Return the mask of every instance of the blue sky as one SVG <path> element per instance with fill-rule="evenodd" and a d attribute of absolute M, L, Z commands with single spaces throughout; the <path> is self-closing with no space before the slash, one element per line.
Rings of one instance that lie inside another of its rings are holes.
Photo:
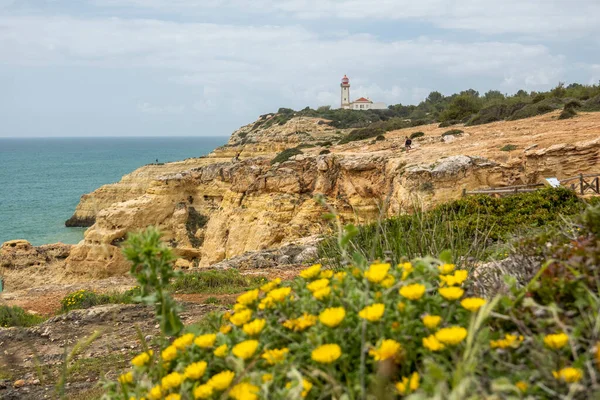
<path fill-rule="evenodd" d="M 596 32 L 600 22 L 600 0 L 416 0 L 4 0 L 0 2 L 0 136 L 198 136 L 229 135 L 234 129 L 280 107 L 300 108 L 339 104 L 339 81 L 345 73 L 351 78 L 351 97 L 367 96 L 378 102 L 416 104 L 434 90 L 449 94 L 472 87 L 482 93 L 493 88 L 511 94 L 519 89 L 546 90 L 561 82 L 598 83 L 600 79 L 600 37 Z"/>

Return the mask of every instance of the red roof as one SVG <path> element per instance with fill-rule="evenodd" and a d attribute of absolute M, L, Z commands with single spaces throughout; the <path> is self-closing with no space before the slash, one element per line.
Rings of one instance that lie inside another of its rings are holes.
<path fill-rule="evenodd" d="M 363 102 L 372 103 L 372 101 L 363 97 L 360 98 L 354 101 L 355 102 Z"/>

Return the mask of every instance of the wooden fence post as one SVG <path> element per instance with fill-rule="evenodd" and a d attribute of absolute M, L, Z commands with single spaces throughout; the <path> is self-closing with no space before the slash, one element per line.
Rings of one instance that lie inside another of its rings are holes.
<path fill-rule="evenodd" d="M 583 195 L 584 193 L 584 182 L 583 175 L 584 174 L 580 173 L 580 194 Z"/>

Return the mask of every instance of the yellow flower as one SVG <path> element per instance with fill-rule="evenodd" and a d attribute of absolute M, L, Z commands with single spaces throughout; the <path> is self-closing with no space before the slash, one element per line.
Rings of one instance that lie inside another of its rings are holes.
<path fill-rule="evenodd" d="M 282 288 L 274 289 L 267 294 L 267 296 L 276 302 L 280 302 L 284 301 L 286 297 L 290 295 L 291 291 L 291 287 L 284 287 Z"/>
<path fill-rule="evenodd" d="M 162 393 L 161 386 L 159 385 L 155 385 L 157 386 L 152 387 L 148 393 L 147 397 L 151 400 L 159 400 L 163 398 Z"/>
<path fill-rule="evenodd" d="M 329 296 L 331 292 L 331 288 L 329 286 L 322 289 L 320 289 L 314 292 L 313 295 L 317 300 L 321 300 Z"/>
<path fill-rule="evenodd" d="M 221 334 L 228 334 L 232 329 L 231 325 L 222 325 L 219 330 Z"/>
<path fill-rule="evenodd" d="M 219 358 L 225 357 L 228 353 L 228 348 L 227 344 L 223 344 L 216 348 L 213 353 L 216 357 L 221 357 Z"/>
<path fill-rule="evenodd" d="M 238 303 L 236 303 L 233 307 L 234 312 L 239 312 L 248 309 L 248 307 L 246 305 Z"/>
<path fill-rule="evenodd" d="M 196 362 L 188 365 L 185 370 L 184 375 L 186 379 L 194 380 L 198 380 L 199 379 L 203 376 L 205 372 L 207 367 L 207 363 L 204 361 L 199 361 L 201 362 Z"/>
<path fill-rule="evenodd" d="M 518 347 L 519 343 L 523 340 L 522 336 L 518 339 L 516 335 L 509 334 L 505 334 L 505 335 L 504 339 L 492 340 L 490 340 L 490 347 L 493 348 L 499 348 L 504 349 L 510 347 Z"/>
<path fill-rule="evenodd" d="M 164 349 L 161 354 L 161 358 L 165 361 L 170 361 L 174 359 L 177 355 L 177 349 L 176 347 L 171 345 Z"/>
<path fill-rule="evenodd" d="M 456 300 L 460 298 L 464 294 L 464 290 L 462 288 L 458 287 L 446 287 L 438 289 L 439 294 L 443 297 L 448 300 Z"/>
<path fill-rule="evenodd" d="M 207 399 L 211 397 L 213 392 L 213 387 L 207 384 L 203 384 L 195 388 L 193 393 L 195 399 Z"/>
<path fill-rule="evenodd" d="M 230 312 L 226 312 L 225 314 L 224 312 L 222 319 L 225 321 L 229 321 L 231 317 L 232 314 Z"/>
<path fill-rule="evenodd" d="M 476 312 L 480 308 L 486 303 L 486 300 L 482 298 L 474 297 L 470 297 L 472 298 L 466 298 L 461 301 L 461 306 L 466 309 L 472 312 Z"/>
<path fill-rule="evenodd" d="M 600 370 L 600 342 L 597 342 L 596 345 L 595 354 L 595 358 L 597 366 Z"/>
<path fill-rule="evenodd" d="M 355 267 L 354 267 L 351 272 L 354 277 L 359 277 L 361 274 L 361 270 L 359 268 Z"/>
<path fill-rule="evenodd" d="M 306 279 L 311 279 L 315 277 L 320 273 L 321 269 L 321 264 L 316 264 L 312 266 L 301 271 L 299 275 L 303 278 Z"/>
<path fill-rule="evenodd" d="M 174 393 L 167 395 L 165 398 L 165 400 L 181 400 L 181 395 L 176 393 Z"/>
<path fill-rule="evenodd" d="M 425 286 L 421 284 L 416 283 L 410 285 L 404 286 L 400 288 L 399 293 L 402 296 L 410 300 L 418 300 L 424 295 L 426 288 Z"/>
<path fill-rule="evenodd" d="M 268 283 L 260 287 L 260 290 L 266 293 L 270 291 L 276 287 L 281 283 L 281 279 L 279 278 L 275 278 Z"/>
<path fill-rule="evenodd" d="M 522 392 L 523 392 L 527 391 L 528 387 L 528 384 L 524 381 L 519 381 L 515 383 L 515 386 Z"/>
<path fill-rule="evenodd" d="M 194 341 L 194 344 L 202 348 L 211 348 L 214 344 L 216 340 L 216 334 L 206 334 L 198 336 Z"/>
<path fill-rule="evenodd" d="M 387 263 L 376 263 L 370 265 L 367 271 L 365 271 L 364 275 L 370 282 L 375 283 L 379 283 L 383 281 L 386 277 L 391 266 Z"/>
<path fill-rule="evenodd" d="M 230 322 L 237 326 L 240 326 L 246 323 L 251 320 L 252 314 L 252 310 L 246 309 L 239 312 L 237 312 L 230 318 Z"/>
<path fill-rule="evenodd" d="M 336 344 L 326 344 L 320 346 L 312 351 L 311 356 L 312 360 L 324 364 L 328 364 L 333 362 L 337 360 L 342 354 L 340 346 Z"/>
<path fill-rule="evenodd" d="M 455 345 L 460 343 L 466 338 L 467 334 L 467 330 L 463 327 L 453 326 L 454 327 L 443 328 L 435 333 L 435 338 L 439 341 L 446 345 Z"/>
<path fill-rule="evenodd" d="M 359 317 L 367 320 L 371 322 L 375 322 L 380 320 L 385 310 L 385 305 L 382 303 L 378 303 L 371 305 L 364 308 L 359 312 Z"/>
<path fill-rule="evenodd" d="M 455 268 L 455 265 L 453 264 L 448 264 L 446 263 L 439 266 L 438 267 L 439 270 L 442 275 L 446 275 L 449 274 L 453 272 Z"/>
<path fill-rule="evenodd" d="M 226 370 L 212 376 L 207 382 L 207 386 L 208 384 L 213 390 L 222 391 L 228 388 L 235 376 L 234 372 Z"/>
<path fill-rule="evenodd" d="M 442 319 L 440 316 L 430 315 L 426 315 L 421 318 L 424 324 L 427 328 L 432 329 L 436 327 L 440 324 Z"/>
<path fill-rule="evenodd" d="M 312 282 L 307 285 L 307 289 L 314 293 L 314 292 L 327 287 L 330 283 L 329 279 L 319 279 Z"/>
<path fill-rule="evenodd" d="M 247 382 L 243 382 L 234 386 L 229 393 L 229 397 L 230 397 L 236 400 L 258 400 L 258 393 L 260 392 L 260 388 Z"/>
<path fill-rule="evenodd" d="M 262 310 L 270 308 L 275 304 L 275 302 L 272 298 L 267 296 L 260 301 L 259 306 L 258 305 L 259 310 Z"/>
<path fill-rule="evenodd" d="M 409 387 L 411 391 L 414 391 L 418 389 L 420 385 L 420 377 L 418 373 L 417 372 L 413 372 L 413 373 L 411 376 L 409 383 Z"/>
<path fill-rule="evenodd" d="M 259 344 L 258 340 L 247 340 L 235 345 L 232 349 L 232 353 L 237 357 L 245 360 L 253 356 L 257 349 Z"/>
<path fill-rule="evenodd" d="M 284 321 L 283 326 L 296 332 L 300 332 L 316 324 L 317 320 L 316 316 L 306 313 L 305 313 L 300 317 L 295 319 Z"/>
<path fill-rule="evenodd" d="M 185 334 L 178 338 L 173 341 L 173 346 L 180 350 L 184 349 L 192 343 L 195 335 L 192 333 L 187 333 L 189 334 Z"/>
<path fill-rule="evenodd" d="M 544 338 L 544 342 L 547 347 L 554 349 L 559 349 L 563 347 L 567 344 L 569 339 L 568 335 L 567 335 L 563 333 L 558 333 L 560 334 L 550 334 L 545 336 Z"/>
<path fill-rule="evenodd" d="M 288 348 L 283 348 L 279 349 L 266 350 L 262 356 L 262 358 L 266 360 L 268 364 L 273 365 L 283 361 L 289 350 Z"/>
<path fill-rule="evenodd" d="M 131 362 L 134 366 L 138 367 L 142 367 L 144 365 L 149 362 L 150 358 L 153 354 L 152 350 L 147 351 L 149 352 L 145 352 L 140 354 L 133 358 Z"/>
<path fill-rule="evenodd" d="M 245 306 L 248 306 L 252 304 L 258 299 L 259 293 L 259 289 L 253 289 L 255 290 L 250 290 L 241 295 L 237 297 L 237 303 L 241 304 Z"/>
<path fill-rule="evenodd" d="M 337 327 L 341 323 L 344 318 L 346 314 L 344 307 L 336 307 L 334 308 L 328 308 L 321 312 L 319 316 L 319 321 L 323 324 L 331 328 Z"/>
<path fill-rule="evenodd" d="M 405 308 L 406 308 L 406 304 L 403 302 L 399 302 L 398 301 L 397 306 L 398 311 L 403 312 L 404 312 Z"/>
<path fill-rule="evenodd" d="M 302 380 L 303 390 L 301 394 L 301 397 L 304 398 L 306 397 L 312 388 L 313 386 L 313 384 L 309 381 L 305 379 Z"/>
<path fill-rule="evenodd" d="M 267 373 L 266 373 L 261 376 L 261 379 L 264 384 L 265 383 L 269 382 L 273 380 L 273 374 Z"/>
<path fill-rule="evenodd" d="M 131 371 L 128 372 L 123 374 L 119 376 L 118 381 L 119 383 L 124 384 L 128 384 L 133 382 L 133 375 Z"/>
<path fill-rule="evenodd" d="M 410 274 L 414 269 L 413 265 L 409 262 L 404 262 L 406 263 L 399 264 L 398 267 L 402 269 L 402 275 L 401 279 L 404 280 L 406 280 Z"/>
<path fill-rule="evenodd" d="M 325 278 L 329 279 L 332 278 L 333 274 L 334 274 L 332 270 L 324 270 L 323 272 L 322 270 L 319 276 L 321 278 Z"/>
<path fill-rule="evenodd" d="M 405 395 L 409 393 L 409 378 L 407 377 L 402 377 L 402 381 L 396 383 L 395 385 L 396 389 L 401 396 Z"/>
<path fill-rule="evenodd" d="M 385 339 L 387 340 L 383 340 L 379 347 L 375 349 L 371 349 L 368 354 L 374 357 L 375 361 L 381 361 L 386 360 L 392 358 L 397 359 L 402 348 L 401 344 L 394 340 L 390 339 Z"/>
<path fill-rule="evenodd" d="M 339 281 L 343 281 L 347 274 L 347 272 L 343 271 L 342 272 L 338 272 L 334 274 L 334 278 Z"/>
<path fill-rule="evenodd" d="M 259 334 L 263 329 L 266 323 L 266 319 L 256 319 L 252 321 L 243 325 L 243 330 L 247 335 L 252 336 Z"/>
<path fill-rule="evenodd" d="M 431 351 L 439 351 L 444 349 L 445 348 L 444 344 L 442 344 L 433 334 L 425 338 L 422 339 L 422 343 L 424 347 Z"/>
<path fill-rule="evenodd" d="M 385 288 L 389 288 L 393 286 L 395 282 L 395 277 L 389 274 L 388 274 L 383 281 L 380 282 L 381 286 Z"/>
<path fill-rule="evenodd" d="M 572 383 L 580 381 L 582 379 L 583 375 L 581 370 L 576 368 L 571 367 L 567 367 L 557 371 L 553 371 L 553 375 L 555 379 L 564 381 L 568 383 Z"/>
<path fill-rule="evenodd" d="M 161 386 L 162 390 L 167 391 L 173 388 L 180 386 L 184 379 L 184 377 L 178 372 L 174 372 L 170 374 L 169 374 L 162 378 L 161 382 Z"/>
<path fill-rule="evenodd" d="M 452 275 L 440 275 L 439 277 L 442 282 L 443 282 L 448 286 L 460 285 L 461 284 L 467 279 L 468 275 L 468 271 L 464 270 L 458 270 Z"/>

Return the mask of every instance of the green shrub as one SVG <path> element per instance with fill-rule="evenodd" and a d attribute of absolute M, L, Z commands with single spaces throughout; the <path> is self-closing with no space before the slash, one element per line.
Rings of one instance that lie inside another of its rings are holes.
<path fill-rule="evenodd" d="M 538 103 L 546 99 L 546 95 L 542 93 L 540 93 L 533 97 L 532 102 L 534 104 Z"/>
<path fill-rule="evenodd" d="M 368 127 L 370 128 L 365 128 L 357 129 L 352 131 L 346 136 L 340 140 L 338 144 L 345 144 L 350 142 L 363 140 L 373 138 L 383 134 L 386 132 L 381 128 L 374 128 Z"/>
<path fill-rule="evenodd" d="M 251 289 L 259 285 L 264 282 L 264 278 L 259 276 L 241 275 L 238 270 L 230 269 L 225 270 L 210 270 L 181 274 L 170 284 L 170 289 L 182 293 L 204 293 L 215 294 L 238 293 L 241 291 Z"/>
<path fill-rule="evenodd" d="M 448 120 L 450 121 L 446 121 L 439 123 L 438 127 L 443 128 L 458 124 L 460 123 L 460 120 Z"/>
<path fill-rule="evenodd" d="M 499 149 L 502 151 L 512 151 L 517 149 L 517 146 L 512 144 L 508 144 Z"/>
<path fill-rule="evenodd" d="M 386 139 L 384 135 L 378 135 L 375 140 L 378 141 L 385 141 Z"/>
<path fill-rule="evenodd" d="M 478 98 L 470 94 L 462 94 L 455 97 L 450 103 L 444 111 L 440 114 L 439 119 L 441 122 L 454 121 L 456 120 L 461 121 L 466 118 L 467 118 L 476 113 L 481 109 L 481 104 Z"/>
<path fill-rule="evenodd" d="M 281 163 L 286 161 L 292 157 L 296 155 L 303 154 L 303 153 L 300 149 L 296 148 L 291 148 L 284 150 L 277 155 L 276 157 L 271 160 L 270 164 L 272 165 L 277 163 Z"/>
<path fill-rule="evenodd" d="M 518 102 L 513 104 L 498 104 L 487 107 L 482 109 L 470 119 L 467 123 L 467 125 L 478 125 L 490 123 L 507 119 L 516 112 L 521 109 L 528 104 L 523 102 Z"/>
<path fill-rule="evenodd" d="M 319 154 L 319 155 L 323 155 L 330 154 L 331 152 L 331 151 L 327 149 L 324 149 L 320 151 Z"/>
<path fill-rule="evenodd" d="M 418 132 L 413 132 L 410 136 L 409 135 L 410 139 L 414 139 L 425 136 L 425 133 L 421 131 L 416 131 Z"/>
<path fill-rule="evenodd" d="M 587 100 L 582 106 L 581 110 L 590 112 L 591 111 L 600 111 L 600 94 Z"/>
<path fill-rule="evenodd" d="M 46 319 L 41 316 L 34 314 L 27 313 L 23 308 L 15 306 L 0 305 L 0 327 L 28 327 L 33 326 L 42 322 Z"/>
<path fill-rule="evenodd" d="M 445 132 L 441 135 L 442 137 L 447 136 L 454 135 L 452 136 L 462 135 L 464 132 L 461 130 L 457 129 L 453 129 Z"/>
<path fill-rule="evenodd" d="M 85 309 L 104 304 L 129 304 L 134 302 L 134 298 L 140 295 L 140 290 L 138 286 L 121 293 L 117 292 L 99 293 L 91 290 L 83 289 L 67 294 L 61 301 L 61 312 L 67 312 L 76 309 Z"/>
<path fill-rule="evenodd" d="M 563 100 L 553 97 L 542 100 L 542 101 L 536 103 L 529 104 L 521 108 L 513 113 L 508 119 L 511 120 L 515 120 L 532 117 L 554 111 L 561 108 L 563 104 Z"/>
<path fill-rule="evenodd" d="M 569 119 L 574 117 L 578 114 L 577 113 L 574 108 L 565 108 L 560 114 L 558 118 L 558 119 L 562 120 L 565 119 Z"/>

